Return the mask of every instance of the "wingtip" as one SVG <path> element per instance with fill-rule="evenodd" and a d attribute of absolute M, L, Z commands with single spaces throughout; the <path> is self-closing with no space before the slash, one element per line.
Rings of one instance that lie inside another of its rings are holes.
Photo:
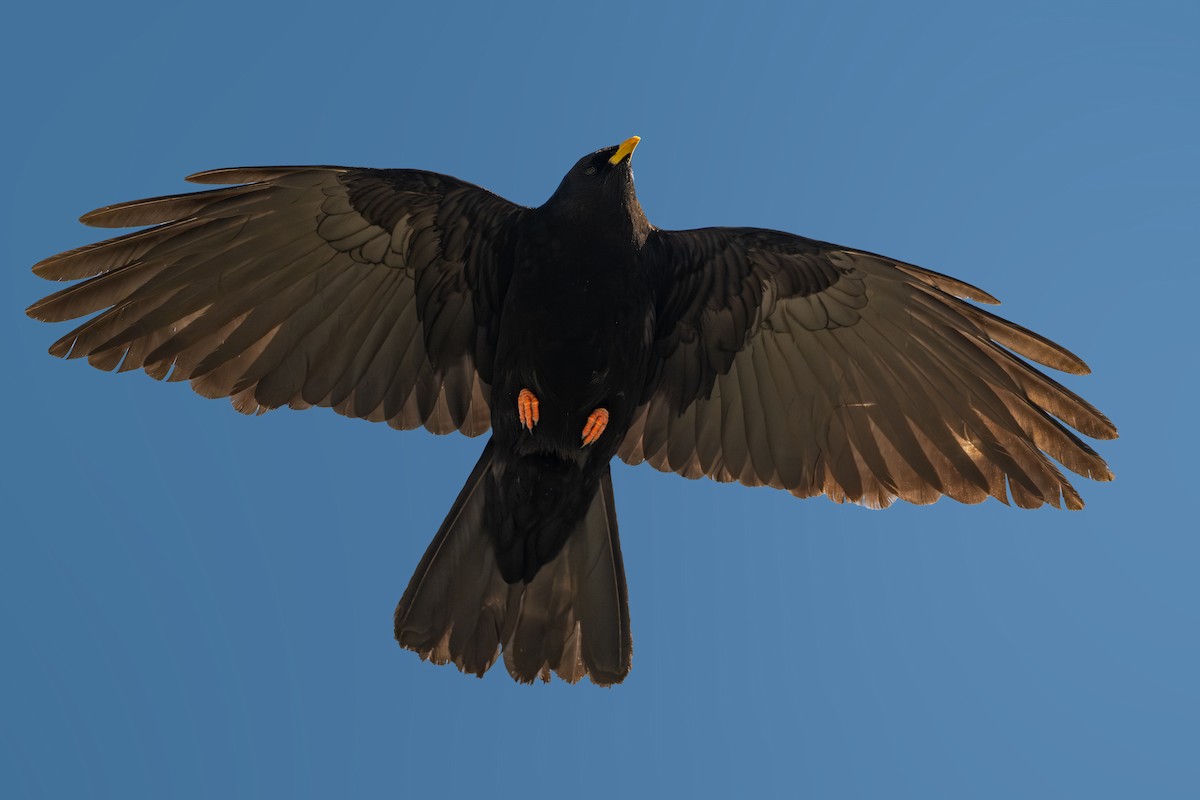
<path fill-rule="evenodd" d="M 25 314 L 32 319 L 43 322 L 49 321 L 39 315 L 40 307 L 44 302 L 44 300 L 40 300 L 28 306 L 25 310 Z"/>
<path fill-rule="evenodd" d="M 329 165 L 294 165 L 290 166 L 249 166 L 216 168 L 193 173 L 183 178 L 186 182 L 209 185 L 239 185 L 265 182 L 291 175 L 314 171 L 330 171 L 341 173 L 349 171 L 349 167 Z"/>
<path fill-rule="evenodd" d="M 1119 438 L 1119 432 L 1117 426 L 1105 415 L 1097 410 L 1093 409 L 1098 420 L 1102 424 L 1103 430 L 1096 432 L 1090 432 L 1087 434 L 1093 438 L 1104 440 L 1114 440 Z"/>
<path fill-rule="evenodd" d="M 31 267 L 33 274 L 41 278 L 48 280 L 64 280 L 55 274 L 54 266 L 62 259 L 62 254 L 57 254 L 52 256 L 42 259 Z M 32 308 L 38 304 L 35 304 L 29 308 Z"/>
<path fill-rule="evenodd" d="M 1083 376 L 1090 375 L 1092 370 L 1082 359 L 1069 350 L 1049 340 L 1045 340 L 1047 344 L 1052 345 L 1051 352 L 1058 356 L 1057 360 L 1050 355 L 1046 356 L 1048 360 L 1034 359 L 1045 365 L 1069 374 Z"/>
<path fill-rule="evenodd" d="M 102 221 L 105 214 L 113 209 L 115 206 L 109 205 L 89 211 L 78 218 L 79 222 L 90 227 L 107 227 Z"/>
<path fill-rule="evenodd" d="M 225 174 L 240 168 L 215 168 L 192 173 L 184 177 L 185 182 L 200 184 L 224 184 L 237 183 L 237 181 L 230 181 L 222 179 Z"/>

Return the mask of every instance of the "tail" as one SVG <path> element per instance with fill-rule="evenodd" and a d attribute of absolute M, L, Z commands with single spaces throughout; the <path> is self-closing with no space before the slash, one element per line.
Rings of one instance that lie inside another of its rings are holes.
<path fill-rule="evenodd" d="M 395 612 L 395 635 L 399 644 L 438 664 L 453 662 L 461 671 L 482 677 L 503 650 L 505 665 L 514 679 L 529 684 L 539 677 L 549 682 L 551 671 L 572 684 L 586 675 L 597 685 L 621 683 L 630 669 L 632 648 L 626 587 L 610 476 L 607 466 L 587 512 L 558 555 L 540 569 L 530 582 L 505 583 L 497 566 L 493 543 L 485 524 L 484 503 L 486 481 L 493 468 L 493 442 L 489 443 L 417 568 Z"/>

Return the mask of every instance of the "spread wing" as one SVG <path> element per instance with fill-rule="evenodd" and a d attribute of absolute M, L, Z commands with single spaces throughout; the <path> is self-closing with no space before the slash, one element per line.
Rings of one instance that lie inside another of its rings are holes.
<path fill-rule="evenodd" d="M 49 352 L 67 358 L 83 357 L 102 370 L 142 369 L 156 379 L 187 380 L 200 395 L 230 398 L 239 412 L 260 413 L 286 404 L 293 407 L 328 406 L 345 415 L 441 433 L 459 430 L 473 436 L 488 430 L 492 354 L 499 317 L 498 307 L 509 277 L 501 266 L 510 223 L 524 209 L 484 190 L 451 177 L 415 170 L 376 170 L 335 167 L 224 168 L 188 177 L 192 182 L 237 186 L 108 206 L 83 216 L 85 224 L 103 227 L 154 226 L 48 258 L 34 267 L 35 273 L 53 280 L 85 279 L 32 305 L 27 313 L 40 320 L 61 322 L 100 312 L 56 342 Z"/>
<path fill-rule="evenodd" d="M 944 275 L 875 255 L 768 230 L 716 228 L 690 231 L 653 231 L 648 246 L 663 274 L 658 303 L 657 372 L 620 452 L 622 459 L 685 475 L 783 488 L 802 498 L 823 493 L 833 499 L 884 508 L 897 498 L 925 505 L 945 495 L 970 504 L 990 496 L 1025 507 L 1054 504 L 1082 508 L 1082 499 L 1052 461 L 1097 481 L 1112 479 L 1105 462 L 1066 426 L 1095 438 L 1115 438 L 1116 427 L 1095 408 L 1017 356 L 1074 374 L 1089 372 L 1082 360 L 1047 339 L 963 301 L 998 302 L 985 292 Z"/>

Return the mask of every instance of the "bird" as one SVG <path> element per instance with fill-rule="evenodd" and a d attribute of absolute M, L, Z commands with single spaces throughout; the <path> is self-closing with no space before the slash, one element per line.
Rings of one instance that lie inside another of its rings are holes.
<path fill-rule="evenodd" d="M 513 679 L 618 684 L 630 673 L 632 652 L 628 598 L 611 477 L 613 457 L 694 479 L 703 477 L 882 508 L 898 500 L 927 505 L 944 496 L 971 505 L 989 498 L 1023 507 L 1083 508 L 1083 499 L 1058 467 L 1101 482 L 1114 477 L 1103 458 L 1078 436 L 1112 440 L 1118 431 L 1109 418 L 1033 364 L 1076 375 L 1090 372 L 1082 359 L 1047 338 L 981 308 L 999 301 L 969 283 L 904 261 L 779 231 L 741 226 L 668 231 L 651 225 L 636 196 L 632 168 L 636 136 L 581 157 L 542 206 L 525 207 L 455 177 L 422 170 L 312 166 L 223 168 L 191 174 L 186 180 L 215 188 L 106 206 L 81 217 L 88 226 L 139 230 L 45 258 L 32 268 L 42 278 L 73 283 L 29 306 L 28 315 L 50 323 L 87 318 L 51 345 L 50 354 L 121 372 L 141 369 L 157 380 L 186 381 L 203 397 L 228 398 L 240 413 L 318 406 L 396 428 L 491 437 L 397 604 L 393 631 L 398 644 L 425 659 L 482 677 L 500 658 Z"/>

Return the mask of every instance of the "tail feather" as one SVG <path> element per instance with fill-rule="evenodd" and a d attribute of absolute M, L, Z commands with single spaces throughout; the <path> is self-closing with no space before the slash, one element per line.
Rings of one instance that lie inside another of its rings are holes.
<path fill-rule="evenodd" d="M 395 613 L 395 635 L 400 644 L 439 664 L 455 662 L 462 671 L 482 676 L 496 660 L 508 589 L 495 566 L 493 549 L 484 529 L 483 480 L 492 465 L 492 446 L 490 442 L 419 564 Z"/>
<path fill-rule="evenodd" d="M 572 684 L 586 675 L 596 684 L 608 685 L 622 681 L 630 669 L 632 651 L 627 596 L 610 476 L 606 470 L 585 517 L 569 537 L 561 552 L 528 582 L 506 583 L 502 578 L 486 526 L 484 484 L 493 466 L 493 446 L 490 442 L 419 565 L 395 613 L 395 633 L 399 644 L 438 664 L 454 663 L 461 671 L 481 676 L 493 665 L 502 650 L 507 671 L 518 681 L 550 680 L 551 672 Z"/>
<path fill-rule="evenodd" d="M 630 670 L 632 649 L 627 590 L 623 561 L 617 531 L 616 511 L 610 474 L 606 468 L 596 496 L 583 523 L 587 531 L 600 534 L 573 537 L 570 557 L 573 563 L 573 572 L 579 585 L 575 595 L 575 613 L 577 618 L 589 620 L 588 635 L 582 639 L 582 658 L 590 667 L 593 681 L 609 683 L 619 683 Z"/>

